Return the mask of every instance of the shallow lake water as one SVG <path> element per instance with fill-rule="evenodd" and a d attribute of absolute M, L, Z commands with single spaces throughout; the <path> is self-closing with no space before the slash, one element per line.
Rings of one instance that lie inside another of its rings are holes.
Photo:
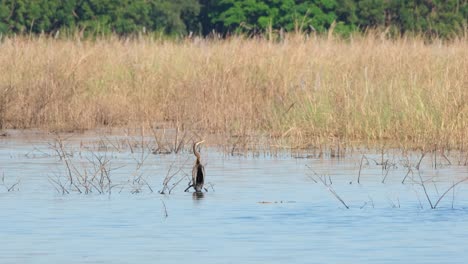
<path fill-rule="evenodd" d="M 145 154 L 144 164 L 136 170 L 142 148 L 107 148 L 95 138 L 83 135 L 67 139 L 67 148 L 76 154 L 69 160 L 84 168 L 92 156 L 106 156 L 110 162 L 112 179 L 116 184 L 111 193 L 80 194 L 75 191 L 63 195 L 52 181 L 67 174 L 65 165 L 52 146 L 52 138 L 11 136 L 0 138 L 0 174 L 4 175 L 4 186 L 0 186 L 0 263 L 180 263 L 189 262 L 220 263 L 466 263 L 468 256 L 466 241 L 468 234 L 468 182 L 461 183 L 447 193 L 435 210 L 431 208 L 419 181 L 423 179 L 432 204 L 454 183 L 468 176 L 468 168 L 452 161 L 452 166 L 442 159 L 435 169 L 432 158 L 424 158 L 419 171 L 414 170 L 401 184 L 408 171 L 403 156 L 390 151 L 385 157 L 395 165 L 386 168 L 373 162 L 382 159 L 379 154 L 366 153 L 370 161 L 361 163 L 362 152 L 355 152 L 340 158 L 300 156 L 280 152 L 274 155 L 244 156 L 229 156 L 213 148 L 202 147 L 201 151 L 206 170 L 208 191 L 201 196 L 184 191 L 189 181 L 183 174 L 190 174 L 194 159 L 189 150 L 176 155 Z M 182 179 L 169 194 L 158 194 L 169 169 L 171 173 L 179 172 L 173 180 Z M 129 183 L 136 175 L 144 178 L 147 184 L 135 186 Z M 409 158 L 414 167 L 421 155 L 414 152 Z M 328 189 L 327 185 L 351 208 L 347 209 Z M 326 186 L 319 179 L 319 175 L 325 175 Z M 360 184 L 356 183 L 360 172 Z"/>

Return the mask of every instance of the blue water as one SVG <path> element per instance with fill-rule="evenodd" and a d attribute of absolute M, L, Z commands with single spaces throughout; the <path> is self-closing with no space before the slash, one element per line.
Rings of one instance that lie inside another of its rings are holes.
<path fill-rule="evenodd" d="M 357 179 L 361 154 L 351 154 L 343 159 L 319 158 L 297 159 L 286 153 L 280 155 L 256 157 L 228 156 L 213 149 L 202 149 L 203 161 L 206 165 L 207 179 L 214 186 L 201 197 L 183 191 L 187 185 L 185 178 L 170 194 L 162 195 L 158 192 L 171 164 L 189 174 L 193 159 L 188 151 L 177 155 L 149 155 L 139 173 L 143 175 L 154 192 L 143 186 L 140 193 L 132 194 L 131 187 L 115 188 L 112 194 L 80 194 L 73 192 L 65 196 L 57 192 L 48 179 L 65 174 L 63 163 L 49 147 L 50 138 L 18 138 L 12 137 L 0 139 L 0 173 L 4 173 L 7 186 L 19 181 L 19 185 L 9 192 L 0 185 L 0 263 L 174 263 L 193 262 L 216 263 L 466 263 L 468 256 L 466 241 L 468 234 L 468 183 L 462 183 L 455 188 L 455 193 L 449 192 L 436 209 L 431 209 L 422 189 L 417 174 L 405 184 L 400 184 L 407 171 L 401 164 L 390 170 L 384 185 L 382 167 L 371 164 L 362 166 L 360 184 Z M 420 170 L 430 197 L 433 202 L 454 182 L 468 175 L 467 167 L 454 164 L 433 168 L 428 158 Z M 112 176 L 123 185 L 134 172 L 140 150 L 106 151 L 116 169 Z M 332 182 L 331 186 L 351 209 L 347 209 L 320 182 L 316 183 L 307 175 L 314 175 L 307 165 L 320 175 L 329 175 Z M 91 148 L 83 148 L 91 139 L 75 135 L 68 146 L 84 153 Z M 76 155 L 74 161 L 85 164 L 85 160 Z M 412 159 L 417 163 L 417 153 Z"/>

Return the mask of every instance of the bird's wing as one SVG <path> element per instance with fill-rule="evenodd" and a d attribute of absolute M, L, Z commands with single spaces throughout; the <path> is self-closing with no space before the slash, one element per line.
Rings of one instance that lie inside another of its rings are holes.
<path fill-rule="evenodd" d="M 198 172 L 197 164 L 193 166 L 192 173 L 192 184 L 194 185 L 196 184 L 197 176 L 197 170 Z"/>
<path fill-rule="evenodd" d="M 201 166 L 202 171 L 203 175 L 203 182 L 207 181 L 205 180 L 206 178 L 205 167 L 203 166 Z"/>

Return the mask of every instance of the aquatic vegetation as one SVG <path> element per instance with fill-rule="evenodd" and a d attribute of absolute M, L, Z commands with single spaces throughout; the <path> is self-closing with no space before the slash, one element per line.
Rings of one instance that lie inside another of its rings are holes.
<path fill-rule="evenodd" d="M 325 144 L 339 146 L 386 141 L 393 142 L 393 146 L 443 150 L 458 149 L 466 150 L 468 81 L 468 43 L 465 36 L 451 41 L 434 40 L 429 43 L 419 37 L 388 40 L 378 34 L 370 33 L 365 36 L 353 36 L 346 40 L 323 36 L 286 35 L 283 41 L 276 42 L 261 38 L 247 39 L 236 35 L 225 40 L 196 38 L 179 41 L 172 41 L 144 38 L 125 39 L 112 37 L 95 40 L 7 37 L 0 42 L 0 123 L 2 128 L 40 128 L 51 131 L 74 131 L 105 127 L 156 127 L 162 124 L 167 128 L 179 131 L 179 144 L 170 144 L 172 152 L 177 152 L 188 139 L 183 134 L 188 130 L 206 134 L 219 134 L 229 141 L 232 154 L 259 144 L 258 135 L 269 139 L 267 143 L 282 148 L 320 148 Z M 157 151 L 168 151 L 162 147 Z"/>
<path fill-rule="evenodd" d="M 400 170 L 397 175 L 404 176 L 400 184 L 407 185 L 411 186 L 411 190 L 415 192 L 421 209 L 424 207 L 418 193 L 422 192 L 428 204 L 431 209 L 436 209 L 440 203 L 447 195 L 451 191 L 453 192 L 452 199 L 452 209 L 455 198 L 455 188 L 464 182 L 468 181 L 468 177 L 453 177 L 451 184 L 447 185 L 442 183 L 442 187 L 438 186 L 441 183 L 434 177 L 423 177 L 421 164 L 427 153 L 423 152 L 419 157 L 414 158 L 408 153 L 401 153 L 398 158 L 389 159 L 383 157 L 388 157 L 388 153 L 382 152 L 380 161 L 370 158 L 363 154 L 359 163 L 359 168 L 356 182 L 360 187 L 365 184 L 361 179 L 361 173 L 365 168 L 380 167 L 382 178 L 381 184 L 386 184 L 386 180 L 391 170 Z M 331 175 L 323 174 L 318 174 L 311 166 L 305 165 L 314 175 L 306 174 L 314 183 L 322 183 L 327 189 L 347 210 L 350 206 L 334 189 Z M 429 165 L 435 170 L 439 167 L 453 166 L 450 160 L 444 153 L 444 164 L 437 160 L 437 153 L 432 153 L 432 158 Z M 399 198 L 396 204 L 389 199 L 393 208 L 401 208 Z M 364 203 L 360 208 L 364 208 L 370 201 L 374 208 L 374 202 L 370 196 L 368 201 L 364 201 Z M 432 184 L 435 194 L 429 194 L 428 184 Z M 349 185 L 353 184 L 354 180 L 350 180 Z M 465 166 L 467 165 L 458 163 L 459 166 Z M 440 187 L 444 189 L 439 192 Z M 408 171 L 402 174 L 406 170 Z M 378 177 L 376 174 L 374 177 Z"/>
<path fill-rule="evenodd" d="M 49 176 L 49 180 L 58 192 L 64 194 L 68 194 L 71 192 L 76 192 L 86 194 L 96 192 L 100 194 L 111 194 L 113 188 L 117 186 L 111 179 L 111 173 L 114 169 L 111 165 L 111 160 L 106 151 L 102 154 L 90 151 L 89 155 L 75 152 L 70 148 L 67 147 L 66 142 L 60 135 L 57 135 L 56 140 L 49 146 L 56 152 L 58 157 L 64 166 L 65 175 L 59 174 L 54 177 Z M 74 155 L 79 155 L 79 159 L 74 159 Z"/>
<path fill-rule="evenodd" d="M 19 189 L 18 185 L 20 184 L 20 180 L 18 179 L 16 179 L 16 181 L 12 183 L 7 183 L 6 176 L 5 178 L 5 174 L 3 171 L 0 185 L 1 187 L 2 185 L 7 192 L 18 191 Z"/>

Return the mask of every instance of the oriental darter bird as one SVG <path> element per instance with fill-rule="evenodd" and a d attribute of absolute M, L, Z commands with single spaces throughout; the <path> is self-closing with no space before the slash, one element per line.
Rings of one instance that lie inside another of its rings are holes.
<path fill-rule="evenodd" d="M 204 140 L 203 140 L 193 144 L 193 152 L 196 157 L 196 160 L 192 170 L 192 179 L 191 183 L 185 190 L 185 192 L 189 190 L 192 186 L 198 194 L 200 192 L 205 188 L 203 188 L 205 180 L 205 169 L 201 162 L 201 159 L 200 154 L 197 150 L 198 145 L 204 142 Z"/>

